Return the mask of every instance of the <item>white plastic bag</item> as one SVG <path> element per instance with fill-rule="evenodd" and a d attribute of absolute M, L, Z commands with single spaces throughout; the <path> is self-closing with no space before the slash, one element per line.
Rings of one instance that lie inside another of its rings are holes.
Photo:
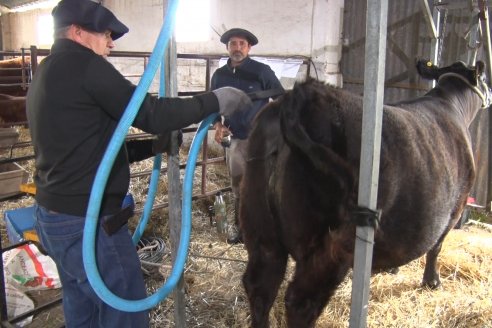
<path fill-rule="evenodd" d="M 9 284 L 7 284 L 5 288 L 7 305 L 7 314 L 8 318 L 13 318 L 34 309 L 34 302 L 25 294 Z M 16 327 L 22 327 L 32 322 L 32 316 L 31 316 L 15 324 Z"/>
<path fill-rule="evenodd" d="M 61 284 L 55 263 L 51 258 L 40 253 L 39 249 L 33 244 L 25 244 L 3 253 L 4 274 L 6 283 L 11 285 L 23 291 L 30 290 L 36 290 L 60 288 Z"/>

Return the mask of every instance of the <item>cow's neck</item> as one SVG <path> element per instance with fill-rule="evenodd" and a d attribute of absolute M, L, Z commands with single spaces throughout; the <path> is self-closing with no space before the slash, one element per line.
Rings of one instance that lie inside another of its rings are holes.
<path fill-rule="evenodd" d="M 488 106 L 489 102 L 489 95 L 484 93 L 477 87 L 471 84 L 461 75 L 454 73 L 445 73 L 439 79 L 439 83 L 437 88 L 441 90 L 445 98 L 454 105 L 454 109 L 463 120 L 467 127 L 469 126 L 480 109 Z"/>

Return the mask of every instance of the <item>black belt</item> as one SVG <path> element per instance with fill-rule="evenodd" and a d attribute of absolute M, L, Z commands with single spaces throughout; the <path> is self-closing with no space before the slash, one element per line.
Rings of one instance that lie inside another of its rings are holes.
<path fill-rule="evenodd" d="M 106 220 L 106 221 L 102 223 L 102 226 L 108 235 L 110 236 L 117 232 L 120 228 L 124 226 L 133 215 L 133 210 L 131 206 L 128 206 L 123 209 L 117 213 L 107 219 Z"/>

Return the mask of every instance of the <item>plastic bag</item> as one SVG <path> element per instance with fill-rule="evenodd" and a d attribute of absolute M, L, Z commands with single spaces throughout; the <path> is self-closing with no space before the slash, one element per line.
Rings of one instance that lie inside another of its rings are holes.
<path fill-rule="evenodd" d="M 7 314 L 8 318 L 12 318 L 34 309 L 34 302 L 25 294 L 9 284 L 7 284 L 5 288 L 7 305 Z M 32 322 L 33 315 L 15 324 L 15 327 L 22 327 Z"/>
<path fill-rule="evenodd" d="M 61 284 L 55 263 L 50 257 L 42 254 L 34 244 L 25 244 L 3 253 L 3 259 L 5 282 L 21 290 L 36 290 L 60 288 Z"/>

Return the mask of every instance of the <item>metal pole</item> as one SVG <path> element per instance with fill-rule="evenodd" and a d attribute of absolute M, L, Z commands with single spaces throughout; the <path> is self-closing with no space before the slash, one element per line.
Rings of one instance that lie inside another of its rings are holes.
<path fill-rule="evenodd" d="M 427 22 L 427 25 L 429 29 L 429 35 L 432 39 L 433 41 L 437 39 L 439 35 L 439 28 L 438 24 L 435 24 L 435 15 L 432 15 L 430 9 L 428 2 L 428 0 L 421 0 L 421 5 L 424 16 Z"/>
<path fill-rule="evenodd" d="M 489 22 L 488 7 L 484 0 L 479 0 L 480 18 L 482 25 L 483 32 L 485 33 L 485 45 L 487 66 L 489 78 L 489 88 L 490 86 L 490 79 L 492 79 L 492 50 L 490 30 Z"/>
<path fill-rule="evenodd" d="M 489 81 L 489 88 L 491 84 L 489 80 L 492 79 L 492 47 L 491 42 L 490 29 L 488 17 L 488 7 L 484 0 L 479 0 L 479 9 L 481 10 L 480 17 L 482 24 L 482 28 L 485 34 L 485 45 L 486 55 L 485 57 L 488 71 Z M 488 175 L 487 179 L 488 183 L 487 187 L 486 210 L 492 211 L 492 116 L 489 109 L 487 112 L 488 118 L 488 130 L 489 134 L 488 143 Z"/>
<path fill-rule="evenodd" d="M 428 25 L 430 30 L 429 34 L 431 38 L 431 44 L 430 59 L 435 65 L 439 65 L 440 55 L 439 51 L 442 38 L 440 41 L 440 12 L 434 6 L 432 14 L 427 0 L 421 0 L 421 6 Z M 430 87 L 435 87 L 435 80 L 430 80 L 429 83 Z M 437 0 L 438 4 L 442 0 Z"/>
<path fill-rule="evenodd" d="M 434 65 L 441 65 L 442 48 L 442 44 L 444 43 L 444 33 L 445 29 L 444 26 L 441 32 L 441 13 L 434 6 L 432 17 L 436 26 L 436 34 L 437 32 L 436 38 L 431 41 L 431 58 Z M 430 80 L 430 87 L 433 88 L 436 86 L 436 80 Z M 448 19 L 446 13 L 444 16 L 444 20 Z M 437 3 L 441 3 L 441 0 L 437 0 Z M 446 21 L 443 23 L 446 24 Z"/>
<path fill-rule="evenodd" d="M 361 156 L 358 202 L 360 206 L 375 210 L 377 205 L 377 197 L 379 170 L 384 83 L 388 0 L 367 0 L 365 58 L 364 87 Z M 373 249 L 374 231 L 373 227 L 357 227 L 354 258 L 354 266 L 352 290 L 352 300 L 349 327 L 354 328 L 361 328 L 366 327 Z"/>
<path fill-rule="evenodd" d="M 476 7 L 472 11 L 472 20 L 470 25 L 468 45 L 467 60 L 468 65 L 475 65 L 478 49 L 480 45 L 480 37 L 481 31 L 479 19 L 479 11 Z"/>
<path fill-rule="evenodd" d="M 431 57 L 432 62 L 436 65 L 441 65 L 441 58 L 442 44 L 444 40 L 444 35 L 445 29 L 443 28 L 441 32 L 441 15 L 439 10 L 435 6 L 433 9 L 433 21 L 436 27 L 436 38 L 431 41 Z M 432 79 L 429 83 L 430 87 L 432 88 L 436 86 L 436 81 Z M 444 20 L 448 19 L 446 13 L 444 16 Z M 437 0 L 438 5 L 442 0 Z M 428 0 L 422 0 L 427 1 Z"/>

